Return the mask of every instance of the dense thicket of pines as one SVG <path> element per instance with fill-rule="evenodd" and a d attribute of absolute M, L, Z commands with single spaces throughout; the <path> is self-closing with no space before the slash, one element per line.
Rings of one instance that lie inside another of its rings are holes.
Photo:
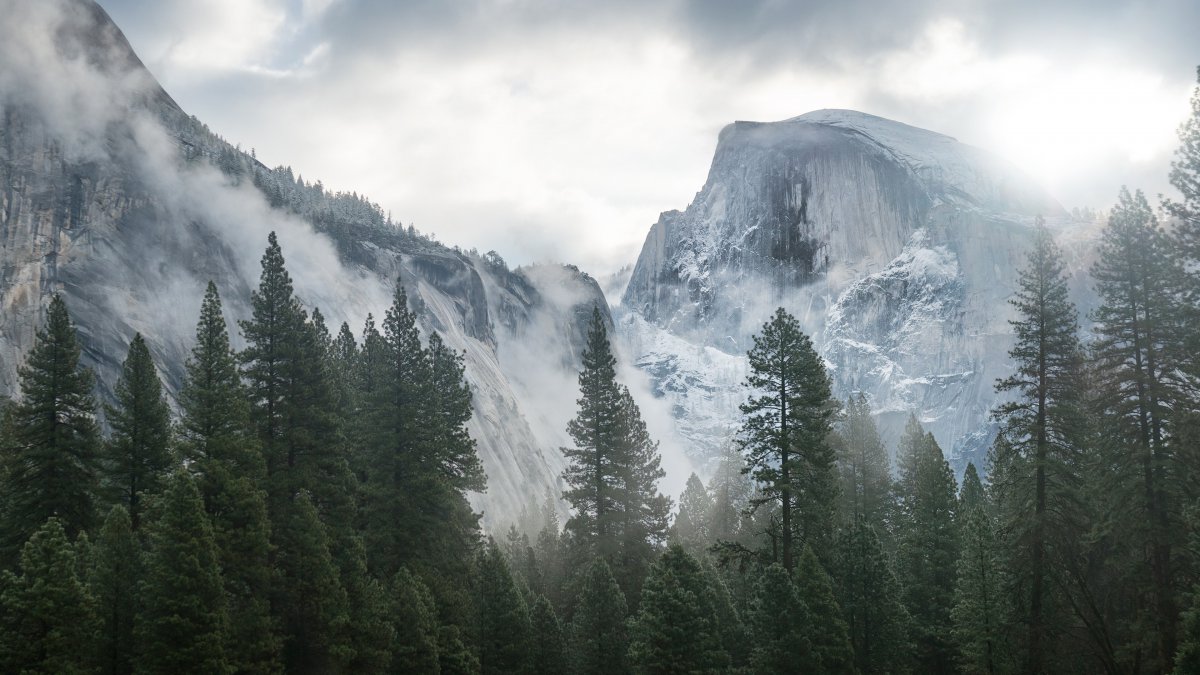
<path fill-rule="evenodd" d="M 448 348 L 399 286 L 381 321 L 369 317 L 358 338 L 344 323 L 334 332 L 294 291 L 279 241 L 271 234 L 236 352 L 215 283 L 207 287 L 174 413 L 146 340 L 134 334 L 111 403 L 99 409 L 66 305 L 54 295 L 20 376 L 20 394 L 0 419 L 0 671 L 7 673 L 719 673 L 1195 673 L 1200 663 L 1200 86 L 1170 178 L 1183 197 L 1156 210 L 1141 192 L 1120 190 L 1089 271 L 1100 302 L 1085 332 L 1069 294 L 1072 275 L 1049 226 L 1039 221 L 1012 300 L 1014 373 L 994 385 L 1005 396 L 987 466 L 967 465 L 960 486 L 943 451 L 912 412 L 891 462 L 866 394 L 834 400 L 825 366 L 796 319 L 781 307 L 754 338 L 741 423 L 704 481 L 693 473 L 671 518 L 658 448 L 618 370 L 604 311 L 595 307 L 589 323 L 560 494 L 534 495 L 523 512 L 486 537 L 467 495 L 486 489 L 486 478 L 467 426 L 473 410 L 461 355 Z"/>

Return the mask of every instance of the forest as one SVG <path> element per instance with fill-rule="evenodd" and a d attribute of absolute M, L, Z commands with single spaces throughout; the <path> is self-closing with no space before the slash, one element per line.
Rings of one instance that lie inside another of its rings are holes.
<path fill-rule="evenodd" d="M 55 295 L 20 375 L 20 396 L 4 405 L 0 434 L 0 672 L 14 673 L 1198 673 L 1200 665 L 1200 86 L 1169 177 L 1182 198 L 1154 205 L 1139 191 L 1121 190 L 1100 234 L 1090 276 L 1101 305 L 1084 318 L 1069 300 L 1070 275 L 1051 229 L 1039 222 L 1013 298 L 1013 374 L 994 385 L 1009 401 L 993 413 L 999 429 L 985 466 L 969 465 L 960 483 L 934 437 L 912 416 L 891 459 L 864 394 L 835 399 L 824 363 L 796 319 L 781 307 L 753 339 L 740 428 L 707 484 L 693 474 L 676 504 L 660 492 L 661 458 L 634 399 L 619 378 L 601 308 L 592 311 L 560 494 L 547 494 L 501 531 L 485 532 L 467 497 L 487 485 L 468 427 L 473 404 L 462 361 L 433 331 L 423 336 L 402 284 L 381 321 L 369 318 L 357 337 L 345 323 L 332 332 L 320 312 L 296 298 L 279 240 L 270 235 L 249 320 L 227 324 L 217 282 L 205 294 L 175 414 L 143 336 L 132 338 L 113 402 L 99 404 L 66 303 Z M 239 330 L 244 349 L 232 349 L 231 330 Z"/>

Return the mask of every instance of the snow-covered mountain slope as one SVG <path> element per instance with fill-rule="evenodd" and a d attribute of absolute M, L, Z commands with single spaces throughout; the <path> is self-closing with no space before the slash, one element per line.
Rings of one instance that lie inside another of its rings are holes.
<path fill-rule="evenodd" d="M 217 280 L 230 321 L 248 317 L 250 290 L 258 284 L 259 260 L 269 231 L 277 232 L 299 296 L 308 307 L 319 307 L 334 330 L 345 319 L 357 334 L 369 312 L 382 318 L 398 278 L 405 285 L 425 331 L 438 330 L 452 348 L 464 351 L 476 411 L 470 427 L 489 478 L 489 491 L 475 500 L 490 521 L 511 517 L 532 498 L 557 490 L 562 461 L 558 448 L 570 411 L 545 408 L 533 393 L 547 383 L 573 392 L 586 319 L 593 305 L 607 306 L 597 283 L 574 268 L 549 266 L 510 270 L 499 261 L 452 249 L 390 223 L 377 206 L 355 195 L 333 193 L 293 178 L 290 169 L 270 170 L 220 139 L 178 107 L 147 72 L 110 18 L 91 0 L 2 3 L 7 16 L 0 26 L 0 310 L 0 394 L 16 394 L 17 372 L 52 293 L 62 292 L 83 338 L 85 363 L 96 370 L 102 393 L 111 392 L 130 338 L 139 331 L 146 336 L 171 393 L 178 391 L 206 280 Z"/>
<path fill-rule="evenodd" d="M 624 316 L 617 321 L 632 349 L 663 395 L 677 402 L 678 426 L 699 460 L 711 456 L 736 430 L 745 350 L 775 307 L 784 306 L 799 318 L 827 361 L 839 396 L 866 391 L 892 440 L 909 414 L 914 412 L 962 467 L 967 459 L 979 459 L 989 438 L 989 412 L 996 402 L 994 380 L 1008 373 L 1010 298 L 1039 213 L 1057 228 L 1067 223 L 1062 207 L 1015 168 L 984 152 L 943 135 L 855 111 L 821 110 L 776 123 L 735 122 L 722 130 L 707 181 L 686 211 L 666 211 L 650 230 L 622 300 Z M 725 356 L 700 358 L 710 349 Z"/>

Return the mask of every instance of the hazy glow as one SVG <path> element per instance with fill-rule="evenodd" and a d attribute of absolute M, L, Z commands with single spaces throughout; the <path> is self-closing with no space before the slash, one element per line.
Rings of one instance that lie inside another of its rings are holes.
<path fill-rule="evenodd" d="M 1160 76 L 1126 69 L 1089 66 L 1065 73 L 1046 70 L 1029 86 L 1001 100 L 987 121 L 990 138 L 985 143 L 1010 159 L 1055 191 L 1071 174 L 1091 171 L 1100 163 L 1119 165 L 1124 163 L 1141 164 L 1160 160 L 1178 144 L 1174 132 L 1186 108 L 1186 94 L 1167 88 Z"/>

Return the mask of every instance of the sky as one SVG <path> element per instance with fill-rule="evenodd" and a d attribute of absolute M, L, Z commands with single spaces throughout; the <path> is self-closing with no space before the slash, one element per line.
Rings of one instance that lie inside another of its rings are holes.
<path fill-rule="evenodd" d="M 358 192 L 379 203 L 395 219 L 456 246 L 498 251 L 509 263 L 569 262 L 601 277 L 634 262 L 647 232 L 663 210 L 684 209 L 703 184 L 720 129 L 734 120 L 775 121 L 823 108 L 852 108 L 933 130 L 995 152 L 1036 178 L 1066 207 L 1105 208 L 1122 185 L 1170 195 L 1166 176 L 1200 62 L 1200 3 L 1193 0 L 874 0 L 697 0 L 576 2 L 532 0 L 100 0 L 154 75 L 184 109 L 270 166 L 285 164 L 329 189 Z"/>

